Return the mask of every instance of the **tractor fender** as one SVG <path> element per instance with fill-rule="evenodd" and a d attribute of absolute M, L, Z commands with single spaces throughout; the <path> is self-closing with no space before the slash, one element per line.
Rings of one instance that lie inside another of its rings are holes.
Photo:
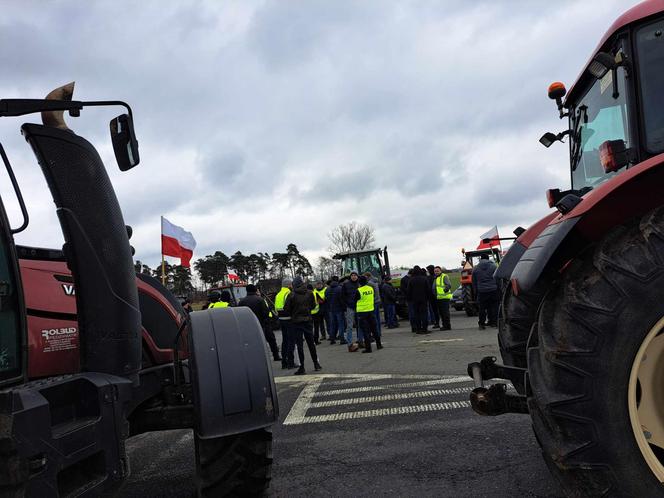
<path fill-rule="evenodd" d="M 196 416 L 196 430 L 199 437 L 213 438 L 246 432 L 269 426 L 278 419 L 278 403 L 274 379 L 261 325 L 251 310 L 245 307 L 231 308 L 217 308 L 191 313 L 191 331 L 189 335 L 190 359 L 193 394 Z"/>
<path fill-rule="evenodd" d="M 567 262 L 587 246 L 599 240 L 613 228 L 622 224 L 635 217 L 639 217 L 664 204 L 664 191 L 660 188 L 664 181 L 664 154 L 659 154 L 634 166 L 606 181 L 585 195 L 579 204 L 566 215 L 554 213 L 542 219 L 518 238 L 516 243 L 526 247 L 511 273 L 512 288 L 515 294 L 528 292 L 546 271 L 560 271 Z M 502 273 L 507 273 L 507 266 Z M 517 247 L 515 254 L 519 252 Z"/>

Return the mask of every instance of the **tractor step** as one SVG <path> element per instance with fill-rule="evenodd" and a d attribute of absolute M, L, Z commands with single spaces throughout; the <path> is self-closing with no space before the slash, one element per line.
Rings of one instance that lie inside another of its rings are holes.
<path fill-rule="evenodd" d="M 524 414 L 529 413 L 526 396 L 518 394 L 508 394 L 507 385 L 503 383 L 494 384 L 488 387 L 484 387 L 484 381 L 492 379 L 505 379 L 521 381 L 525 378 L 527 386 L 527 370 L 523 368 L 506 366 L 497 363 L 495 357 L 490 356 L 482 359 L 479 363 L 475 362 L 468 364 L 468 375 L 474 380 L 475 386 L 470 395 L 470 400 L 473 410 L 480 415 L 493 416 L 509 413 L 519 413 Z"/>

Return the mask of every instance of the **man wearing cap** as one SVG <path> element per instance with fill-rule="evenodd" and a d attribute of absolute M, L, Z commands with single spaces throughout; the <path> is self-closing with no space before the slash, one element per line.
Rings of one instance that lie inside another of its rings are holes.
<path fill-rule="evenodd" d="M 239 301 L 238 306 L 244 306 L 250 308 L 258 320 L 261 325 L 265 339 L 269 346 L 275 361 L 281 361 L 282 359 L 279 354 L 279 350 L 277 344 L 272 328 L 269 322 L 269 317 L 270 311 L 264 299 L 258 295 L 258 291 L 256 286 L 252 284 L 246 285 L 247 296 Z"/>
<path fill-rule="evenodd" d="M 449 307 L 452 296 L 451 281 L 440 266 L 436 266 L 434 269 L 435 278 L 432 289 L 436 298 L 436 303 L 441 321 L 441 330 L 451 330 L 450 313 Z"/>
<path fill-rule="evenodd" d="M 342 294 L 346 309 L 345 314 L 346 336 L 345 340 L 348 345 L 348 352 L 354 352 L 359 349 L 359 345 L 353 343 L 353 325 L 355 321 L 356 308 L 356 304 L 358 297 L 357 293 L 358 285 L 358 274 L 356 270 L 351 270 L 349 279 L 344 282 L 342 286 Z M 358 327 L 358 342 L 362 340 L 360 327 Z"/>
<path fill-rule="evenodd" d="M 317 305 L 313 292 L 307 288 L 302 278 L 298 276 L 292 280 L 293 291 L 286 298 L 284 310 L 290 318 L 290 322 L 288 326 L 292 337 L 297 347 L 300 366 L 295 375 L 305 375 L 303 342 L 306 341 L 314 367 L 316 371 L 321 370 L 321 366 L 319 362 L 313 335 L 312 324 L 312 317 L 311 312 Z"/>
<path fill-rule="evenodd" d="M 228 290 L 224 290 L 219 293 L 219 297 L 217 301 L 211 303 L 208 308 L 225 308 L 230 306 L 231 296 L 230 292 Z"/>
<path fill-rule="evenodd" d="M 292 281 L 289 277 L 282 280 L 282 286 L 275 298 L 275 307 L 279 320 L 280 327 L 282 335 L 282 369 L 295 368 L 294 359 L 294 344 L 291 339 L 288 328 L 290 321 L 290 316 L 284 309 L 286 298 L 291 293 Z"/>

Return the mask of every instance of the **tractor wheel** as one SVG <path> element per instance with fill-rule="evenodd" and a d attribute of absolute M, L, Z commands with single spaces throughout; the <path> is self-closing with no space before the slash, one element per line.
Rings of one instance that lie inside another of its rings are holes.
<path fill-rule="evenodd" d="M 472 287 L 469 285 L 464 285 L 462 288 L 462 293 L 463 305 L 467 316 L 470 317 L 477 316 L 478 312 L 477 306 L 473 299 L 472 294 Z"/>
<path fill-rule="evenodd" d="M 202 439 L 195 435 L 195 446 L 197 473 L 197 496 L 202 497 L 239 496 L 262 496 L 266 493 L 271 479 L 272 457 L 272 433 L 270 427 L 257 430 L 223 437 L 208 439 Z"/>
<path fill-rule="evenodd" d="M 552 288 L 543 301 L 536 326 L 537 338 L 529 340 L 528 361 L 531 390 L 528 401 L 534 429 L 549 467 L 569 496 L 664 496 L 664 393 L 661 388 L 664 375 L 664 212 L 661 208 L 632 223 L 616 228 L 595 247 L 573 261 L 567 269 L 560 284 Z"/>
<path fill-rule="evenodd" d="M 535 287 L 528 293 L 515 296 L 510 285 L 505 286 L 500 306 L 498 325 L 498 341 L 502 359 L 505 365 L 523 368 L 527 368 L 526 346 L 531 330 L 537 318 L 537 312 L 550 281 L 545 280 L 537 283 Z M 525 394 L 525 388 L 523 383 L 514 386 L 520 394 Z"/>

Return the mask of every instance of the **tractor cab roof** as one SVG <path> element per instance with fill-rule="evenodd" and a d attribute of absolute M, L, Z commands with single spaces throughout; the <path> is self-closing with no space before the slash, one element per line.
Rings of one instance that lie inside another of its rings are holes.
<path fill-rule="evenodd" d="M 333 256 L 333 259 L 344 259 L 355 255 L 372 254 L 376 253 L 381 255 L 383 250 L 379 248 L 374 248 L 372 249 L 366 249 L 358 251 L 350 251 L 346 252 L 338 253 Z"/>
<path fill-rule="evenodd" d="M 500 253 L 501 252 L 499 248 L 497 247 L 493 247 L 491 248 L 481 249 L 469 251 L 465 251 L 464 253 L 467 257 L 471 257 L 478 256 L 482 254 Z"/>
<path fill-rule="evenodd" d="M 619 17 L 614 22 L 605 33 L 594 50 L 567 94 L 565 102 L 567 107 L 567 103 L 576 98 L 576 93 L 582 89 L 584 85 L 581 83 L 589 77 L 587 71 L 588 67 L 596 53 L 610 47 L 604 47 L 608 40 L 621 29 L 631 24 L 664 11 L 664 0 L 645 0 L 626 11 Z"/>

